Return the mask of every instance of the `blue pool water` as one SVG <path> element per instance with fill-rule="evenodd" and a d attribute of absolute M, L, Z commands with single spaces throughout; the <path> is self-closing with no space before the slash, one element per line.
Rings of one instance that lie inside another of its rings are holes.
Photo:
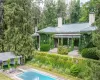
<path fill-rule="evenodd" d="M 31 71 L 29 71 L 25 72 L 17 76 L 24 80 L 56 80 L 56 79 L 49 76 L 43 75 L 37 72 Z"/>

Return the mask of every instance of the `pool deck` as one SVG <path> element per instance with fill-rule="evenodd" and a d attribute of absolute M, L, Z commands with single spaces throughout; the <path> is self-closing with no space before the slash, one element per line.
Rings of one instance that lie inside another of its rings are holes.
<path fill-rule="evenodd" d="M 32 68 L 31 68 L 27 66 L 19 66 L 16 70 L 16 71 L 11 73 L 7 73 L 6 71 L 2 73 L 14 80 L 24 80 L 18 77 L 17 76 L 17 75 L 23 73 L 21 72 L 30 71 L 34 71 L 39 73 L 43 75 L 49 76 L 56 79 L 57 80 L 69 80 L 67 79 L 61 78 L 61 77 L 50 74 L 50 73 L 39 70 Z"/>
<path fill-rule="evenodd" d="M 13 80 L 24 80 L 22 79 L 17 77 L 16 75 L 21 74 L 23 72 L 17 69 L 13 72 L 11 73 L 10 74 L 7 70 L 2 72 L 3 74 L 7 76 Z"/>

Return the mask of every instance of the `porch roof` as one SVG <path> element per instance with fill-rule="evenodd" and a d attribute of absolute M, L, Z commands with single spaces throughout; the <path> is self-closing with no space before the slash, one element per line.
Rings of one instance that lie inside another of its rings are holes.
<path fill-rule="evenodd" d="M 54 38 L 80 38 L 81 34 L 54 34 Z"/>
<path fill-rule="evenodd" d="M 15 53 L 11 52 L 2 52 L 4 53 L 0 53 L 0 61 L 7 61 L 9 59 L 20 58 L 22 56 L 17 56 L 13 54 Z"/>
<path fill-rule="evenodd" d="M 95 28 L 90 26 L 89 27 L 89 23 L 73 23 L 75 24 L 70 24 L 62 25 L 62 27 L 48 27 L 38 31 L 36 32 L 41 33 L 79 33 L 83 30 L 87 32 L 88 31 L 92 31 L 96 29 Z M 88 27 L 88 30 L 87 29 Z"/>

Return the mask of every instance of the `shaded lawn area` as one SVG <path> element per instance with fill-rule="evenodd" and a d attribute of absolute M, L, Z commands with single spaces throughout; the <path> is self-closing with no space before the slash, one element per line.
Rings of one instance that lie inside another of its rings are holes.
<path fill-rule="evenodd" d="M 0 80 L 13 80 L 3 74 L 1 72 L 0 75 Z"/>

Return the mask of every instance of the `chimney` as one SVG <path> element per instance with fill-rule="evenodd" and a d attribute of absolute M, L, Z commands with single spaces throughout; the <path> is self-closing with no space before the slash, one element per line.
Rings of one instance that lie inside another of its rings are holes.
<path fill-rule="evenodd" d="M 35 29 L 35 34 L 37 32 L 38 28 L 36 26 Z"/>
<path fill-rule="evenodd" d="M 62 27 L 62 17 L 58 17 L 58 27 Z"/>
<path fill-rule="evenodd" d="M 93 12 L 92 11 L 89 15 L 89 25 L 91 26 L 95 21 L 95 13 Z"/>

